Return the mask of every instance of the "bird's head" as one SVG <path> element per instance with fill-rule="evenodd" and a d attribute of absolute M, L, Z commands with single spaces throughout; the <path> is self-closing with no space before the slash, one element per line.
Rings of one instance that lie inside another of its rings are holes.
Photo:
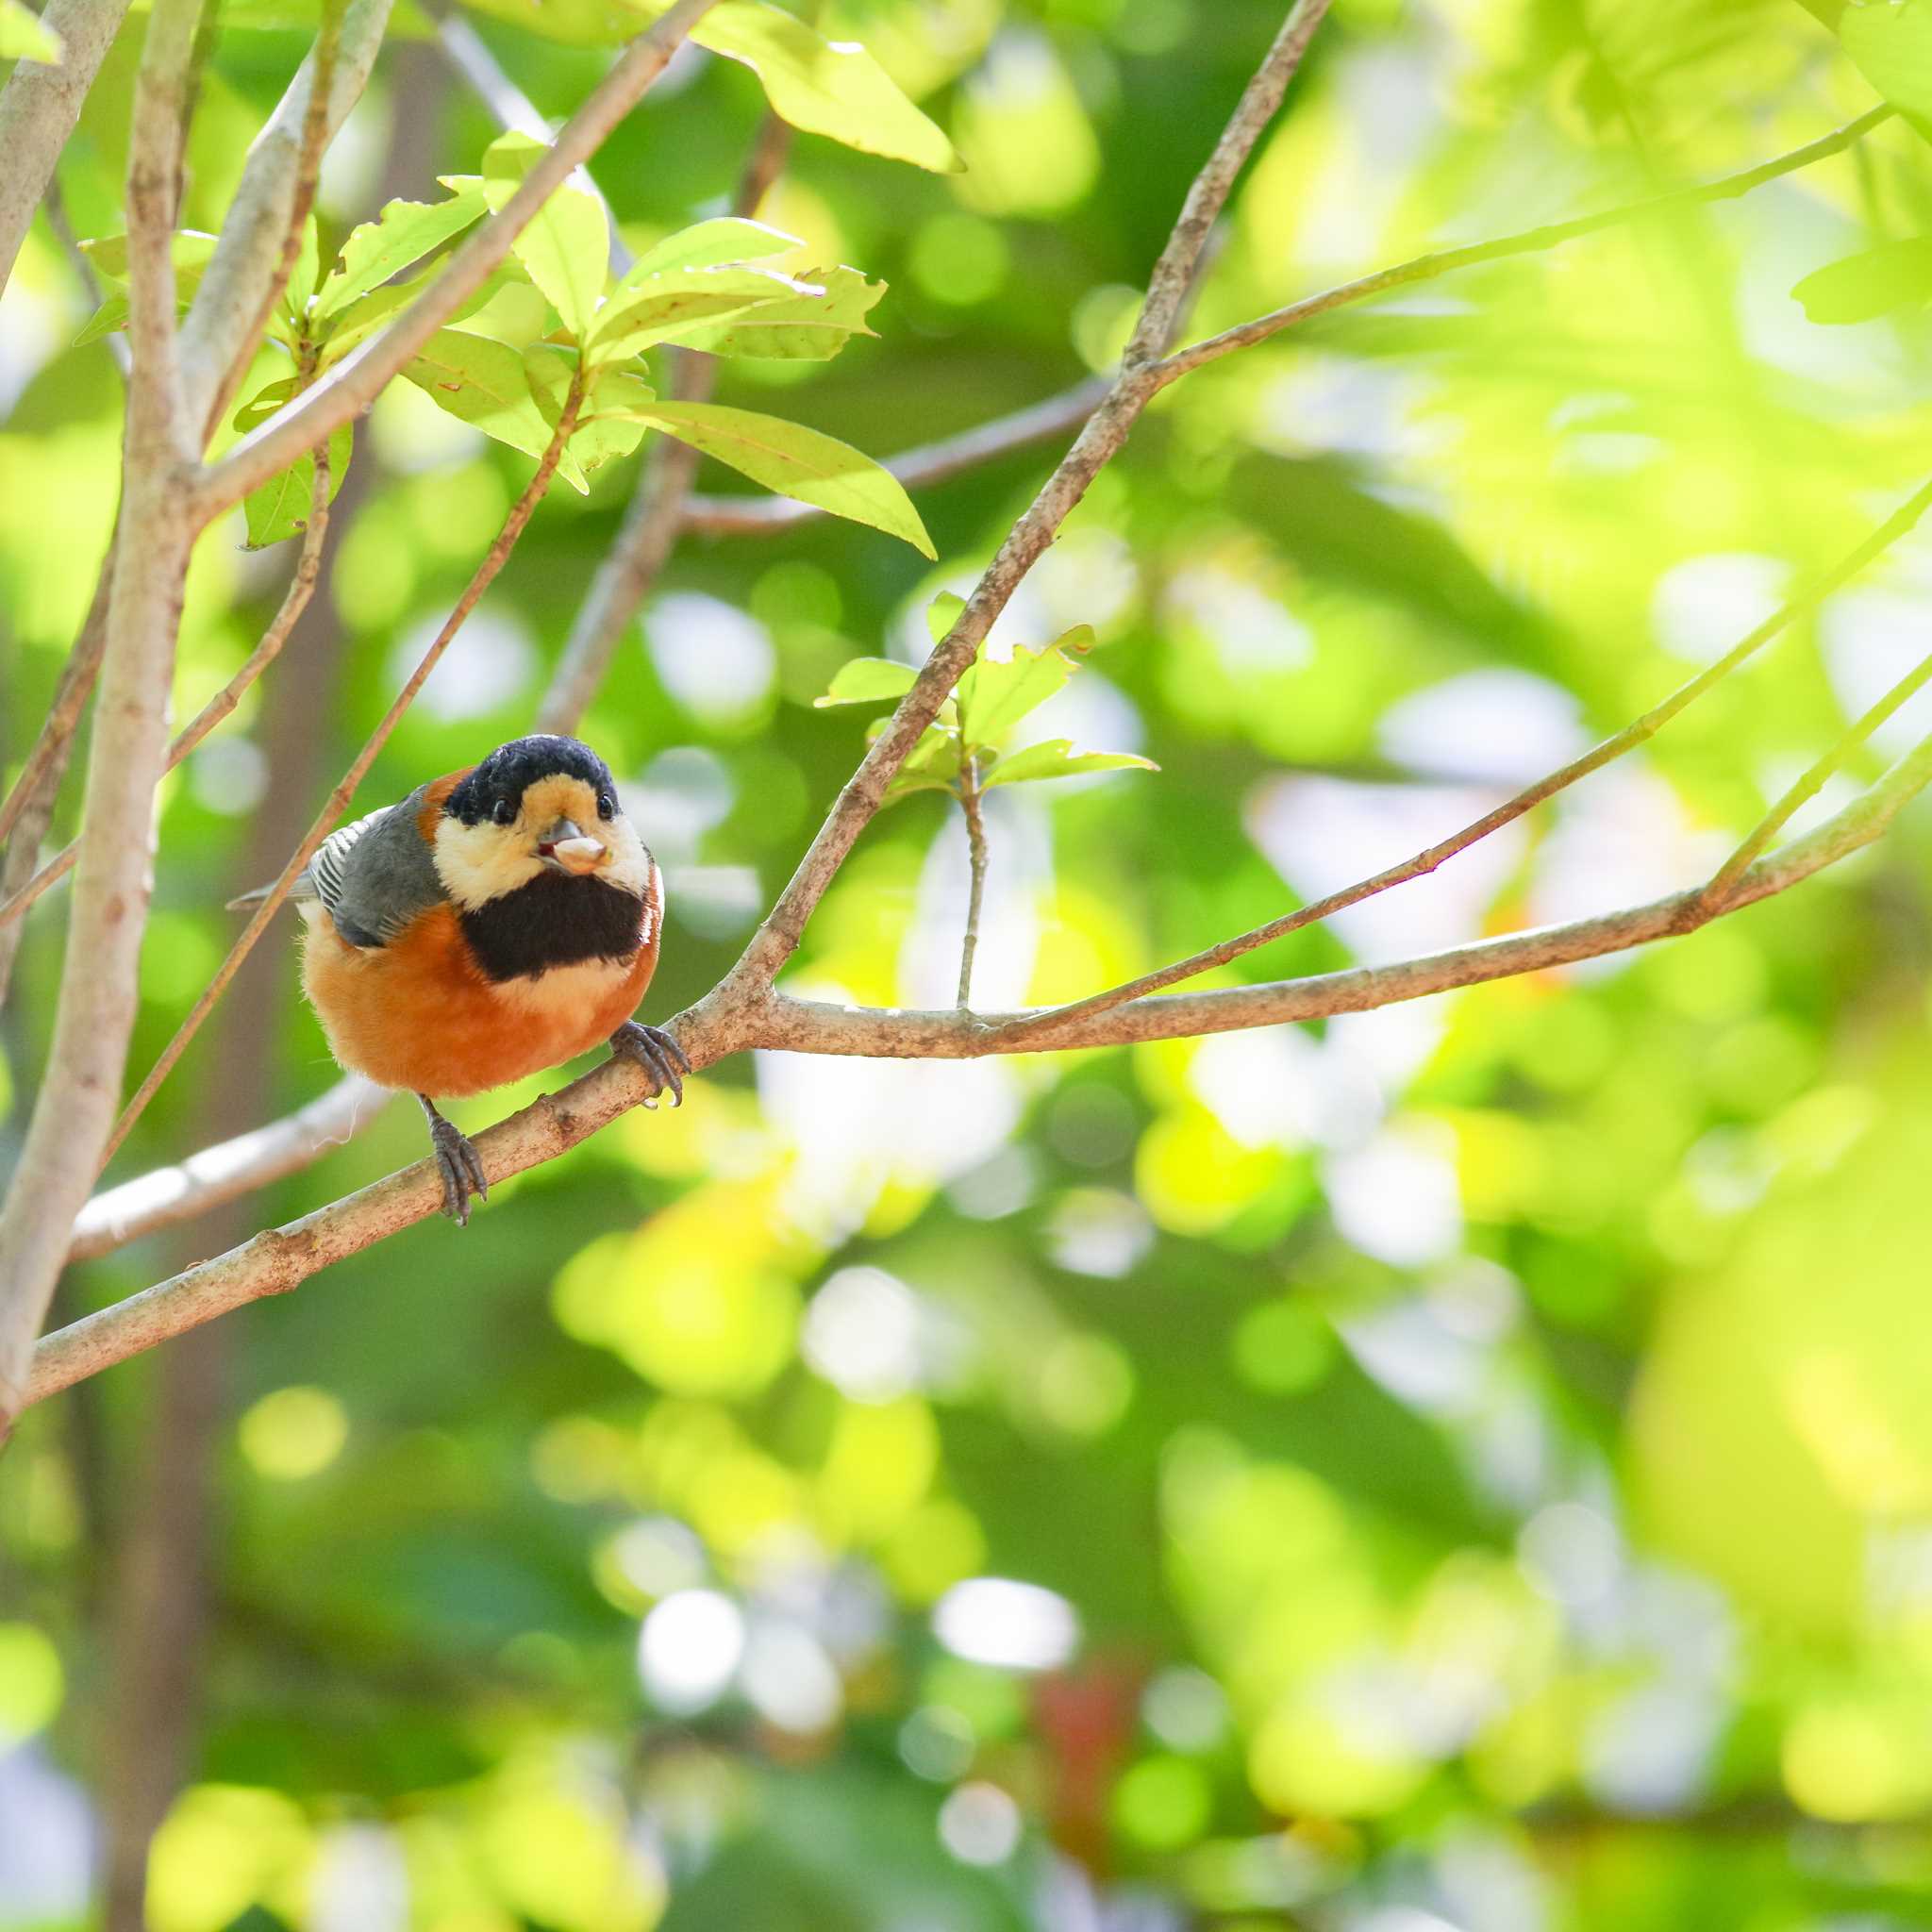
<path fill-rule="evenodd" d="M 596 881 L 641 898 L 648 889 L 653 861 L 619 806 L 612 775 L 598 756 L 575 739 L 546 734 L 523 738 L 502 745 L 464 775 L 444 798 L 431 836 L 435 865 L 446 891 L 465 910 L 475 910 L 542 877 L 558 874 Z"/>

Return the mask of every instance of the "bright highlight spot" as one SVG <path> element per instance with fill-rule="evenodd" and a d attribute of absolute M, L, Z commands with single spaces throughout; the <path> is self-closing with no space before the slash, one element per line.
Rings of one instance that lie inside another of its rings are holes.
<path fill-rule="evenodd" d="M 997 1577 L 979 1577 L 962 1582 L 947 1592 L 934 1611 L 934 1629 L 941 1641 L 958 1656 L 975 1662 L 1014 1669 L 1045 1670 L 1063 1664 L 1073 1654 L 1080 1637 L 1074 1607 L 1055 1592 L 1036 1585 Z"/>
<path fill-rule="evenodd" d="M 315 1474 L 334 1461 L 347 1441 L 349 1424 L 341 1404 L 333 1394 L 322 1389 L 298 1385 L 276 1391 L 259 1399 L 243 1414 L 237 1428 L 242 1454 L 260 1475 L 280 1480 L 298 1480 Z"/>
<path fill-rule="evenodd" d="M 729 1684 L 745 1651 L 746 1636 L 742 1613 L 729 1598 L 710 1590 L 686 1590 L 664 1599 L 646 1616 L 641 1631 L 639 1656 L 641 1675 L 646 1691 L 662 1709 L 675 1715 L 691 1715 L 717 1702 Z"/>
<path fill-rule="evenodd" d="M 966 1863 L 988 1866 L 1003 1863 L 1017 1848 L 1021 1828 L 1020 1813 L 1011 1797 L 996 1787 L 981 1781 L 958 1786 L 941 1807 L 938 1824 L 941 1840 L 954 1857 Z"/>

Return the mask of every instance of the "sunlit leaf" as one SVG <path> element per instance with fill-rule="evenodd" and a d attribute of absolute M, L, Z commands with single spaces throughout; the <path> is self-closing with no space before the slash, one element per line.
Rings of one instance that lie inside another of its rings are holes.
<path fill-rule="evenodd" d="M 760 306 L 744 320 L 706 324 L 682 330 L 676 339 L 685 345 L 722 356 L 755 358 L 826 360 L 840 353 L 855 335 L 873 335 L 864 319 L 887 291 L 884 283 L 868 281 L 859 272 L 843 267 L 828 271 L 812 271 L 806 278 L 816 290 Z"/>
<path fill-rule="evenodd" d="M 801 240 L 764 224 L 741 217 L 718 217 L 674 232 L 640 255 L 612 295 L 650 276 L 681 268 L 705 268 L 753 261 L 803 247 Z"/>
<path fill-rule="evenodd" d="M 1154 761 L 1135 754 L 1108 752 L 1074 753 L 1070 740 L 1061 739 L 1043 741 L 999 759 L 984 781 L 985 790 L 997 785 L 1079 775 L 1091 773 L 1127 769 L 1158 770 Z"/>
<path fill-rule="evenodd" d="M 58 65 L 64 60 L 65 49 L 60 38 L 20 0 L 0 0 L 0 58 L 23 58 L 47 65 Z"/>
<path fill-rule="evenodd" d="M 918 792 L 952 790 L 959 778 L 962 748 L 956 734 L 929 726 L 891 779 L 882 800 L 887 806 Z"/>
<path fill-rule="evenodd" d="M 927 607 L 926 619 L 928 632 L 935 645 L 942 642 L 951 632 L 966 607 L 966 599 L 954 592 L 942 591 L 933 597 Z"/>
<path fill-rule="evenodd" d="M 313 504 L 314 464 L 312 456 L 305 453 L 291 467 L 247 496 L 244 503 L 248 549 L 258 549 L 282 541 L 306 529 Z M 353 452 L 353 425 L 345 425 L 330 437 L 328 495 L 331 503 L 341 487 Z"/>
<path fill-rule="evenodd" d="M 398 199 L 386 204 L 374 221 L 358 225 L 343 243 L 337 262 L 318 291 L 310 315 L 316 323 L 337 315 L 479 219 L 489 208 L 481 178 L 442 202 L 425 204 Z"/>
<path fill-rule="evenodd" d="M 1888 100 L 1915 116 L 1932 117 L 1932 0 L 1862 0 L 1846 8 L 1837 27 L 1841 44 L 1861 73 Z"/>
<path fill-rule="evenodd" d="M 1077 626 L 1053 644 L 1035 650 L 1016 646 L 1009 659 L 1000 663 L 983 656 L 961 677 L 956 691 L 962 735 L 969 745 L 994 744 L 1025 715 L 1062 689 L 1076 668 L 1068 652 L 1079 653 L 1091 646 L 1092 633 L 1088 626 Z"/>
<path fill-rule="evenodd" d="M 567 449 L 587 475 L 612 459 L 630 454 L 643 439 L 645 427 L 635 412 L 655 399 L 653 390 L 640 378 L 622 372 L 606 372 L 594 376 L 594 390 L 580 401 L 577 424 Z M 554 431 L 558 423 L 578 361 L 576 351 L 558 345 L 539 343 L 525 351 L 525 365 L 533 398 L 547 425 Z"/>
<path fill-rule="evenodd" d="M 218 237 L 198 231 L 181 230 L 172 237 L 171 252 L 175 273 L 177 311 L 184 314 L 212 257 Z M 127 261 L 127 237 L 124 234 L 84 242 L 80 244 L 95 273 L 105 280 L 119 285 L 125 283 Z M 75 338 L 74 346 L 82 345 L 126 327 L 130 308 L 125 295 L 113 295 L 104 302 Z"/>
<path fill-rule="evenodd" d="M 817 287 L 752 267 L 677 269 L 645 277 L 628 274 L 600 312 L 589 337 L 593 353 L 602 361 L 621 360 L 660 341 L 682 341 L 708 325 L 758 308 L 819 296 Z"/>
<path fill-rule="evenodd" d="M 448 328 L 438 332 L 402 373 L 443 409 L 492 438 L 540 458 L 547 451 L 553 433 L 531 391 L 522 352 L 488 338 Z M 580 470 L 567 449 L 558 471 L 580 491 L 587 487 Z"/>
<path fill-rule="evenodd" d="M 905 160 L 936 172 L 957 172 L 962 165 L 945 135 L 909 100 L 866 50 L 854 42 L 828 42 L 793 16 L 756 0 L 725 0 L 692 27 L 691 40 L 757 72 L 775 113 L 793 125 L 872 154 Z"/>
<path fill-rule="evenodd" d="M 935 554 L 924 525 L 902 485 L 875 461 L 849 445 L 803 425 L 756 412 L 717 405 L 659 401 L 639 411 L 642 421 L 664 430 L 774 491 L 902 539 L 931 558 Z"/>
<path fill-rule="evenodd" d="M 575 337 L 582 340 L 588 332 L 608 275 L 609 231 L 605 208 L 593 193 L 568 181 L 551 195 L 512 243 L 512 249 Z M 501 211 L 549 148 L 533 136 L 515 131 L 503 135 L 485 151 L 483 190 L 491 210 Z"/>
<path fill-rule="evenodd" d="M 912 687 L 918 675 L 916 668 L 891 660 L 875 658 L 859 658 L 844 663 L 834 676 L 825 693 L 814 701 L 818 708 L 896 699 Z"/>
<path fill-rule="evenodd" d="M 1860 323 L 1932 298 L 1932 237 L 1915 237 L 1857 254 L 1829 264 L 1802 279 L 1791 291 L 1812 323 L 1837 325 Z"/>

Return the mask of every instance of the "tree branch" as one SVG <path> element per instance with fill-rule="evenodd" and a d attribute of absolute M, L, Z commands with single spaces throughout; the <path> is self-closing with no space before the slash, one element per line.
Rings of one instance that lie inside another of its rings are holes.
<path fill-rule="evenodd" d="M 184 377 L 191 414 L 207 435 L 212 433 L 233 388 L 245 373 L 258 329 L 274 306 L 274 283 L 305 175 L 304 155 L 315 81 L 316 55 L 306 58 L 250 151 L 242 180 L 181 331 Z M 391 0 L 349 0 L 342 11 L 325 92 L 326 112 L 322 125 L 321 148 L 325 150 L 362 93 L 386 31 Z"/>
<path fill-rule="evenodd" d="M 39 1401 L 172 1337 L 265 1296 L 288 1291 L 325 1267 L 441 1211 L 443 1189 L 433 1160 L 424 1160 L 47 1336 L 36 1350 L 28 1401 Z M 1209 1034 L 1368 1010 L 1446 991 L 1620 952 L 1679 932 L 1692 891 L 1592 918 L 1391 964 L 1243 988 L 1152 998 L 1087 1021 L 1058 1047 L 1092 1047 Z M 978 1019 L 961 1012 L 868 1009 L 809 1003 L 771 991 L 727 1009 L 704 1000 L 668 1026 L 696 1070 L 752 1048 L 879 1058 L 969 1058 L 1025 1050 L 1008 1044 L 1021 1015 Z M 630 1062 L 614 1059 L 474 1138 L 491 1184 L 558 1158 L 649 1096 L 651 1081 Z M 1810 834 L 1750 869 L 1726 912 L 1782 891 L 1875 840 L 1932 778 L 1932 738 L 1925 740 L 1866 793 Z"/>
<path fill-rule="evenodd" d="M 149 895 L 152 799 L 166 750 L 168 695 L 192 532 L 181 477 L 192 456 L 175 354 L 172 221 L 186 92 L 199 10 L 198 0 L 155 0 L 137 83 L 127 180 L 130 376 L 120 537 L 117 541 L 102 679 L 85 794 L 78 880 L 47 1068 L 0 1217 L 0 1435 L 17 1411 L 30 1355 L 108 1131 L 138 1004 L 139 958 Z"/>
<path fill-rule="evenodd" d="M 1700 203 L 1738 197 L 1769 181 L 1843 151 L 1896 112 L 1890 104 L 1882 104 L 1827 136 L 1738 174 L 1588 215 L 1457 248 L 1427 254 L 1305 298 L 1166 357 L 1158 369 L 1159 388 L 1206 364 L 1264 341 L 1307 319 L 1396 288 L 1436 277 L 1457 269 L 1548 249 L 1609 227 L 1679 210 Z"/>
<path fill-rule="evenodd" d="M 651 28 L 629 42 L 613 67 L 530 171 L 505 207 L 474 231 L 429 287 L 387 328 L 358 347 L 318 382 L 248 435 L 204 475 L 194 495 L 196 513 L 205 524 L 367 409 L 386 385 L 507 257 L 513 240 L 572 173 L 596 150 L 658 76 L 688 31 L 718 0 L 678 0 Z"/>
<path fill-rule="evenodd" d="M 1426 874 L 1574 783 L 1655 736 L 1663 726 L 1799 618 L 1806 616 L 1918 524 L 1932 502 L 1930 480 L 1854 549 L 1803 589 L 1731 649 L 1636 720 L 1571 762 L 1539 779 L 1459 830 L 1400 863 L 1183 959 L 1082 1000 L 1038 1013 L 1019 1022 L 1011 1043 L 1056 1043 L 1063 1024 L 1077 1023 L 1212 970 L 1405 883 Z M 1760 853 L 1785 819 L 1779 819 L 1734 870 L 1732 877 Z"/>
<path fill-rule="evenodd" d="M 341 819 L 364 776 L 477 602 L 501 570 L 547 489 L 575 425 L 582 394 L 581 371 L 573 379 L 550 441 L 538 467 L 452 611 L 376 728 L 353 761 L 208 986 L 116 1122 L 95 1170 L 107 1165 L 286 900 L 298 876 Z M 316 456 L 314 521 L 326 490 L 326 455 L 320 448 Z"/>
<path fill-rule="evenodd" d="M 972 978 L 977 945 L 989 855 L 976 755 L 968 755 L 961 762 L 959 796 L 968 838 L 970 875 L 968 908 L 962 942 L 957 1006 L 962 1013 L 970 1008 Z"/>
<path fill-rule="evenodd" d="M 127 0 L 49 0 L 41 20 L 62 42 L 65 58 L 56 66 L 20 58 L 0 92 L 0 156 L 7 158 L 0 171 L 0 291 L 4 291 L 37 206 L 54 176 L 58 158 L 74 130 L 87 94 L 125 14 Z"/>
<path fill-rule="evenodd" d="M 995 555 L 948 636 L 941 642 L 843 790 L 774 907 L 725 979 L 706 1002 L 730 1007 L 759 997 L 795 950 L 808 921 L 853 844 L 879 808 L 887 785 L 976 653 L 995 619 L 1105 463 L 1119 450 L 1158 386 L 1155 362 L 1180 310 L 1215 219 L 1240 168 L 1277 108 L 1330 0 L 1297 0 L 1187 197 L 1179 219 L 1150 277 L 1147 300 L 1120 372 L 1067 454 Z"/>

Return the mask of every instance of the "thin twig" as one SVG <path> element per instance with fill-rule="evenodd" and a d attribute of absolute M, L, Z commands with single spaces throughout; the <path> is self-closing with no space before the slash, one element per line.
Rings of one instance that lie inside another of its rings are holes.
<path fill-rule="evenodd" d="M 329 473 L 326 446 L 315 452 L 315 478 L 310 513 L 296 568 L 279 607 L 254 651 L 225 686 L 170 742 L 163 771 L 174 771 L 237 707 L 241 698 L 276 658 L 312 595 L 318 577 L 328 516 Z M 19 920 L 39 898 L 73 870 L 77 858 L 79 841 L 68 844 L 0 904 L 0 933 Z"/>
<path fill-rule="evenodd" d="M 1038 1043 L 1047 1035 L 1055 1044 L 1062 1028 L 1205 973 L 1429 873 L 1584 777 L 1642 743 L 1795 621 L 1806 616 L 1918 524 L 1932 502 L 1930 480 L 1843 558 L 1804 588 L 1732 648 L 1629 724 L 1566 765 L 1539 779 L 1455 833 L 1397 864 L 1183 959 L 1091 996 L 1024 1019 L 1014 1040 Z"/>
<path fill-rule="evenodd" d="M 649 28 L 629 42 L 608 73 L 530 170 L 504 208 L 478 226 L 452 255 L 429 288 L 383 330 L 359 346 L 319 381 L 239 441 L 223 459 L 206 472 L 195 493 L 195 512 L 205 524 L 286 468 L 307 450 L 361 414 L 403 367 L 508 255 L 512 242 L 558 188 L 596 150 L 661 73 L 689 30 L 718 0 L 679 0 Z"/>
<path fill-rule="evenodd" d="M 976 755 L 969 754 L 962 759 L 958 795 L 964 817 L 969 847 L 970 880 L 968 907 L 962 943 L 957 1004 L 961 1012 L 970 1009 L 972 978 L 977 944 L 989 854 Z"/>
<path fill-rule="evenodd" d="M 296 879 L 341 817 L 359 784 L 465 620 L 502 568 L 546 490 L 576 423 L 583 377 L 575 375 L 554 433 L 538 468 L 448 618 L 329 799 L 209 983 L 115 1124 L 99 1163 L 105 1168 L 287 898 Z M 325 486 L 325 462 L 317 458 L 317 493 Z"/>
<path fill-rule="evenodd" d="M 441 1211 L 443 1189 L 433 1161 L 424 1160 L 45 1337 L 35 1353 L 28 1401 L 40 1401 L 147 1348 L 258 1299 L 290 1291 L 331 1264 Z M 1646 905 L 1415 959 L 1265 985 L 1153 998 L 1091 1020 L 1064 1045 L 1087 1047 L 1196 1036 L 1369 1010 L 1425 995 L 1625 951 L 1678 931 L 1689 892 Z M 726 1010 L 703 1002 L 668 1024 L 692 1066 L 701 1069 L 733 1053 L 758 1048 L 872 1058 L 973 1058 L 1009 1052 L 1020 1016 L 1001 1016 L 991 1027 L 960 1011 L 894 1011 L 814 1004 L 769 991 L 761 1001 Z M 475 1137 L 491 1183 L 555 1159 L 641 1103 L 652 1091 L 649 1078 L 627 1061 L 614 1059 Z M 1932 778 L 1932 738 L 1928 738 L 1865 793 L 1823 825 L 1751 869 L 1723 916 L 1793 886 L 1875 840 Z"/>
<path fill-rule="evenodd" d="M 1160 388 L 1208 362 L 1254 345 L 1312 317 L 1396 288 L 1429 279 L 1460 268 L 1545 250 L 1608 227 L 1670 213 L 1695 204 L 1738 197 L 1765 183 L 1843 151 L 1897 111 L 1889 104 L 1881 104 L 1826 137 L 1734 175 L 1594 213 L 1469 245 L 1430 253 L 1302 299 L 1167 357 L 1158 367 Z"/>

